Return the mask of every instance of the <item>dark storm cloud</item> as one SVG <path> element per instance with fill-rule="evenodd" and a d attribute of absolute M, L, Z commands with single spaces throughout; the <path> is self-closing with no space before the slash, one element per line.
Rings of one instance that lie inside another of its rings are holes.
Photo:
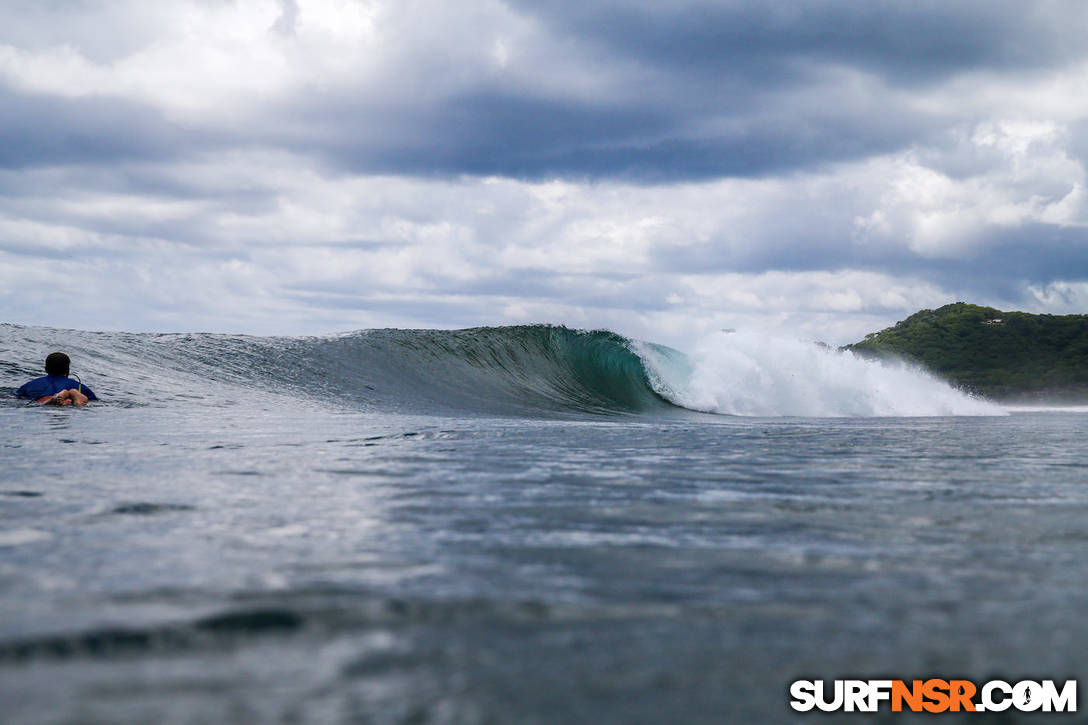
<path fill-rule="evenodd" d="M 389 117 L 388 136 L 382 143 L 369 143 L 354 136 L 336 139 L 323 152 L 334 165 L 360 172 L 496 175 L 530 179 L 553 178 L 616 178 L 640 182 L 662 182 L 729 177 L 755 177 L 893 151 L 927 136 L 932 125 L 924 116 L 906 111 L 875 117 L 826 109 L 784 109 L 779 113 L 756 110 L 711 109 L 730 114 L 719 119 L 730 128 L 711 132 L 689 130 L 698 115 L 678 103 L 637 105 L 580 103 L 562 99 L 531 98 L 487 91 L 453 98 L 399 121 Z"/>
<path fill-rule="evenodd" d="M 206 133 L 187 130 L 166 121 L 159 112 L 140 103 L 116 98 L 64 98 L 15 92 L 0 86 L 0 168 L 22 168 L 38 166 L 93 164 L 109 166 L 136 159 L 163 160 L 182 157 L 188 152 L 213 147 L 212 140 Z"/>
<path fill-rule="evenodd" d="M 678 253 L 671 250 L 663 251 L 659 261 L 667 268 L 690 273 L 711 262 L 717 267 L 749 272 L 771 269 L 790 271 L 809 271 L 826 268 L 830 259 L 843 268 L 882 270 L 895 269 L 907 274 L 987 278 L 1015 276 L 1030 282 L 1039 283 L 1061 278 L 1088 279 L 1088 229 L 1041 223 L 1027 223 L 1013 227 L 984 227 L 974 231 L 971 246 L 954 254 L 937 256 L 918 254 L 903 246 L 877 248 L 852 242 L 847 234 L 837 234 L 834 227 L 823 229 L 814 226 L 812 234 L 796 237 L 791 245 L 786 239 L 757 246 L 742 246 L 732 251 L 726 246 L 713 241 Z"/>
<path fill-rule="evenodd" d="M 933 274 L 946 274 L 949 278 L 1001 280 L 1015 278 L 1037 284 L 1044 284 L 1056 279 L 1088 279 L 1088 228 L 1029 223 L 1014 227 L 986 230 L 979 235 L 986 243 L 968 257 L 958 259 L 950 264 L 932 264 Z"/>
<path fill-rule="evenodd" d="M 947 288 L 988 298 L 1020 299 L 1027 285 L 1044 286 L 1056 280 L 1088 280 L 1088 229 L 1040 223 L 1027 223 L 1016 227 L 984 227 L 975 231 L 972 245 L 954 255 L 936 256 L 921 255 L 904 246 L 874 248 L 868 245 L 853 243 L 848 233 L 837 233 L 833 225 L 823 228 L 813 223 L 810 234 L 774 241 L 774 234 L 759 245 L 730 246 L 717 240 L 679 250 L 661 249 L 654 258 L 660 269 L 692 275 L 709 268 L 745 273 L 759 273 L 766 270 L 789 272 L 810 272 L 831 269 L 862 270 L 927 280 Z"/>
<path fill-rule="evenodd" d="M 693 2 L 680 4 L 610 0 L 589 3 L 578 0 L 513 0 L 521 11 L 542 18 L 561 33 L 570 33 L 654 67 L 674 67 L 684 72 L 729 77 L 741 74 L 751 83 L 776 84 L 803 81 L 805 63 L 820 62 L 852 66 L 905 83 L 931 82 L 967 70 L 1035 69 L 1083 55 L 1082 30 L 1087 8 L 1077 3 L 1026 3 L 1013 0 L 929 0 L 905 3 L 818 0 L 800 3 L 792 0 Z"/>
<path fill-rule="evenodd" d="M 667 134 L 675 120 L 659 109 L 631 107 L 606 103 L 592 104 L 559 98 L 539 98 L 486 91 L 458 96 L 416 111 L 405 118 L 386 114 L 377 132 L 385 137 L 380 144 L 368 144 L 355 137 L 335 139 L 328 152 L 336 164 L 357 170 L 374 170 L 420 174 L 470 174 L 532 177 L 622 172 L 624 154 L 628 156 L 648 139 Z M 324 116 L 329 110 L 318 106 L 313 112 Z"/>
<path fill-rule="evenodd" d="M 17 166 L 171 156 L 225 143 L 319 155 L 335 166 L 358 173 L 498 175 L 519 178 L 623 179 L 649 182 L 732 177 L 760 177 L 881 154 L 925 143 L 961 120 L 953 106 L 942 112 L 919 112 L 903 102 L 900 91 L 972 70 L 1003 71 L 1033 70 L 1064 63 L 1085 49 L 1076 29 L 1088 11 L 1077 4 L 992 2 L 873 3 L 826 0 L 808 3 L 691 2 L 682 4 L 599 2 L 514 3 L 519 12 L 543 20 L 551 34 L 544 51 L 556 52 L 572 43 L 580 50 L 578 72 L 609 76 L 608 88 L 598 99 L 554 83 L 546 90 L 478 69 L 467 72 L 456 90 L 427 89 L 430 55 L 421 47 L 390 71 L 423 80 L 411 103 L 372 92 L 360 95 L 350 84 L 297 93 L 232 129 L 217 128 L 215 114 L 186 128 L 135 102 L 110 98 L 58 99 L 4 92 L 0 102 L 0 165 Z M 291 34 L 301 16 L 294 0 L 284 3 L 272 35 Z M 853 70 L 872 76 L 866 85 L 854 86 L 843 74 Z"/>
<path fill-rule="evenodd" d="M 463 91 L 409 108 L 352 108 L 334 95 L 300 101 L 317 125 L 332 130 L 319 146 L 334 163 L 354 171 L 500 175 L 521 178 L 618 178 L 647 181 L 766 176 L 923 145 L 963 120 L 954 104 L 939 112 L 913 109 L 902 99 L 908 91 L 971 71 L 1026 73 L 1065 64 L 1086 52 L 1077 29 L 1088 12 L 1078 5 L 1054 4 L 935 2 L 901 4 L 829 1 L 811 3 L 651 3 L 585 2 L 515 3 L 518 10 L 544 20 L 559 41 L 578 43 L 584 50 L 584 71 L 615 74 L 617 79 L 602 98 L 505 86 L 501 77 L 482 76 Z M 862 72 L 868 85 L 853 86 L 848 72 Z M 366 132 L 349 123 L 334 119 L 359 118 Z"/>

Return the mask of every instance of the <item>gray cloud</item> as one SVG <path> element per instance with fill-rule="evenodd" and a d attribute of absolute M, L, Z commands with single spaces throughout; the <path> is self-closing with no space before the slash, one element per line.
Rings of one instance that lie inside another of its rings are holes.
<path fill-rule="evenodd" d="M 1079 29 L 1087 11 L 1082 5 L 1070 2 L 1025 4 L 1014 0 L 997 0 L 983 4 L 966 0 L 930 0 L 908 3 L 868 3 L 851 0 L 821 0 L 801 4 L 784 0 L 760 2 L 692 2 L 679 5 L 611 0 L 601 2 L 514 0 L 520 10 L 544 19 L 560 33 L 570 33 L 655 67 L 670 67 L 705 77 L 745 78 L 744 84 L 774 85 L 804 83 L 806 64 L 827 63 L 854 66 L 901 83 L 926 83 L 969 70 L 1032 70 L 1082 57 L 1085 52 Z"/>
<path fill-rule="evenodd" d="M 19 93 L 0 88 L 0 167 L 18 167 L 89 163 L 107 164 L 139 158 L 160 159 L 179 156 L 194 146 L 190 143 L 178 143 L 185 139 L 177 128 L 163 121 L 156 111 L 141 104 L 119 99 L 93 98 L 67 99 Z"/>
<path fill-rule="evenodd" d="M 365 139 L 346 134 L 321 150 L 334 165 L 360 172 L 498 175 L 529 179 L 554 178 L 621 179 L 639 182 L 660 182 L 729 177 L 756 177 L 897 150 L 927 134 L 932 123 L 911 112 L 872 117 L 856 114 L 782 108 L 780 114 L 758 109 L 743 113 L 730 111 L 727 118 L 704 117 L 671 103 L 650 103 L 635 105 L 578 103 L 570 100 L 521 97 L 491 93 L 480 93 L 450 98 L 438 106 L 420 111 L 402 122 L 388 121 L 396 136 Z M 717 120 L 725 129 L 694 132 L 688 128 L 701 121 L 712 127 Z M 322 114 L 342 113 L 324 108 Z"/>
<path fill-rule="evenodd" d="M 560 89 L 544 94 L 484 74 L 461 92 L 402 110 L 384 108 L 372 138 L 349 133 L 337 136 L 332 158 L 355 171 L 494 174 L 525 178 L 619 178 L 650 181 L 761 176 L 805 169 L 938 142 L 943 134 L 971 117 L 953 104 L 922 110 L 911 105 L 911 92 L 965 73 L 1028 74 L 1064 67 L 1088 54 L 1079 34 L 1088 9 L 1075 3 L 1050 4 L 943 2 L 900 4 L 826 0 L 801 6 L 790 2 L 748 3 L 697 2 L 681 4 L 598 2 L 514 3 L 522 13 L 545 20 L 557 43 L 576 42 L 584 48 L 583 71 L 615 76 L 607 94 L 595 100 Z M 333 99 L 315 99 L 309 111 L 316 116 L 373 119 L 375 109 L 352 110 Z"/>
<path fill-rule="evenodd" d="M 318 93 L 294 93 L 246 119 L 245 134 L 236 126 L 222 128 L 215 113 L 183 125 L 136 101 L 113 98 L 55 99 L 8 93 L 0 117 L 5 152 L 0 162 L 10 165 L 52 164 L 61 159 L 148 158 L 231 142 L 322 154 L 333 164 L 361 173 L 494 174 L 523 178 L 621 178 L 651 181 L 760 176 L 885 153 L 929 140 L 963 118 L 953 106 L 939 114 L 911 108 L 902 95 L 920 82 L 931 84 L 963 72 L 1013 73 L 1061 66 L 1085 54 L 1074 30 L 1085 11 L 1076 3 L 1040 5 L 957 3 L 876 4 L 826 0 L 816 3 L 689 3 L 682 5 L 553 2 L 514 4 L 521 12 L 544 19 L 554 35 L 537 41 L 550 51 L 572 42 L 584 48 L 580 65 L 583 72 L 614 75 L 607 94 L 597 100 L 553 84 L 546 92 L 479 70 L 462 78 L 457 90 L 417 88 L 410 104 L 340 83 Z M 419 48 L 398 58 L 389 72 L 417 79 L 442 51 Z M 287 35 L 306 17 L 293 1 L 282 3 L 272 28 Z M 863 86 L 846 74 L 854 70 L 871 78 Z"/>

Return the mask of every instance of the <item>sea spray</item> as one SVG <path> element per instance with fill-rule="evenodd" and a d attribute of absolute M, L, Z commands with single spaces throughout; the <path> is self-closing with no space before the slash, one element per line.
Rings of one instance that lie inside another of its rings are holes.
<path fill-rule="evenodd" d="M 811 342 L 748 331 L 715 334 L 701 341 L 687 357 L 657 346 L 641 345 L 637 348 L 650 370 L 649 378 L 656 391 L 671 402 L 693 410 L 727 415 L 825 417 L 1003 415 L 1003 408 L 966 394 L 924 371 L 901 361 L 874 361 Z"/>

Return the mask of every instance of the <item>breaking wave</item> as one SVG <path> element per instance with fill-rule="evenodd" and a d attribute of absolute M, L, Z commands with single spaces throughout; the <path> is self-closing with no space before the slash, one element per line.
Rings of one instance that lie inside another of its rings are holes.
<path fill-rule="evenodd" d="M 704 341 L 690 354 L 656 344 L 634 341 L 609 331 L 583 331 L 548 325 L 473 328 L 462 330 L 370 330 L 323 337 L 289 338 L 202 334 L 91 333 L 0 325 L 0 384 L 12 387 L 39 373 L 43 355 L 56 348 L 71 352 L 75 370 L 104 400 L 133 405 L 152 397 L 160 401 L 228 400 L 233 396 L 263 392 L 370 410 L 415 413 L 540 416 L 621 415 L 690 415 L 694 412 L 749 416 L 889 416 L 991 415 L 1003 412 L 998 406 L 969 396 L 921 370 L 899 363 L 869 360 L 815 344 L 748 333 L 722 334 Z"/>
<path fill-rule="evenodd" d="M 718 335 L 703 341 L 692 355 L 663 354 L 659 348 L 647 347 L 644 353 L 658 390 L 674 404 L 694 410 L 726 415 L 827 417 L 1000 415 L 1004 410 L 994 404 L 963 393 L 942 380 L 918 368 L 899 361 L 876 361 L 814 343 L 744 332 Z"/>

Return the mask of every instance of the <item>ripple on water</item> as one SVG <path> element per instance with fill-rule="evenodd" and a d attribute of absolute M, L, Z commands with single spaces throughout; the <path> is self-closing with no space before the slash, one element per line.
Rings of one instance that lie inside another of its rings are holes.
<path fill-rule="evenodd" d="M 167 503 L 133 502 L 135 503 L 129 503 L 121 504 L 113 508 L 109 513 L 121 515 L 153 515 L 162 513 L 194 511 L 195 507 L 187 504 Z"/>

